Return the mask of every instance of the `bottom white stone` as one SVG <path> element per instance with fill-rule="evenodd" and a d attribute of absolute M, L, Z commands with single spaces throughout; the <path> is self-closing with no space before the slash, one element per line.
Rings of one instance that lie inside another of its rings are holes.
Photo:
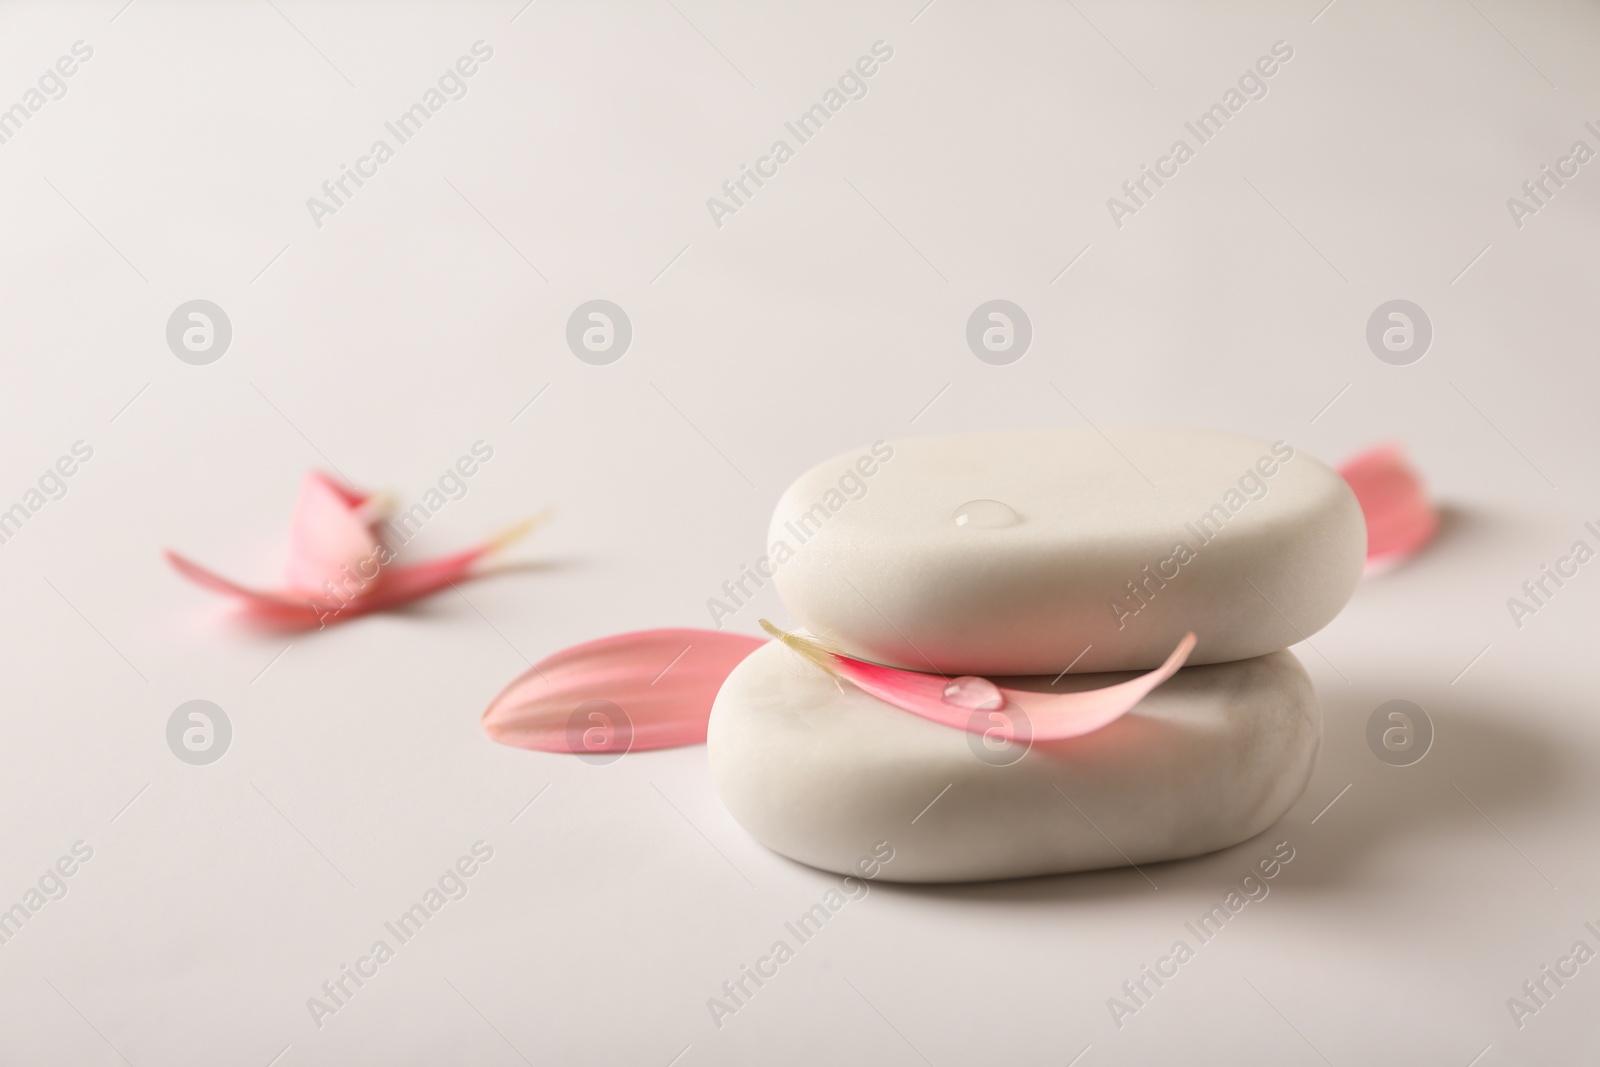
<path fill-rule="evenodd" d="M 708 755 L 715 787 L 734 818 L 764 846 L 799 862 L 837 873 L 854 874 L 858 859 L 886 840 L 895 852 L 878 877 L 903 882 L 953 882 L 1011 878 L 1149 863 L 1197 855 L 1241 842 L 1270 827 L 1298 800 L 1309 779 L 1321 741 L 1321 717 L 1309 676 L 1288 650 L 1236 662 L 1185 668 L 1111 726 L 1076 739 L 1014 747 L 919 718 L 833 679 L 776 642 L 758 649 L 731 673 L 716 698 L 709 724 Z M 1097 688 L 1132 674 L 1067 675 L 1055 690 Z M 1050 677 L 1003 679 L 1009 688 L 1052 692 Z"/>

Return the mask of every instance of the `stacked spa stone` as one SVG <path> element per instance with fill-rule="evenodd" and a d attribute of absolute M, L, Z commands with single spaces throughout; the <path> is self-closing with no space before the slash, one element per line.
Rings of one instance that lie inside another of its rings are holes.
<path fill-rule="evenodd" d="M 1297 800 L 1309 779 L 1321 738 L 1321 719 L 1309 677 L 1287 647 L 1326 625 L 1345 604 L 1364 568 L 1365 522 L 1353 494 L 1337 472 L 1284 443 L 1189 429 L 1154 427 L 1098 431 L 1093 428 L 905 440 L 837 457 L 813 468 L 787 489 L 774 514 L 769 538 L 778 592 L 797 621 L 842 653 L 890 666 L 949 676 L 977 676 L 1038 693 L 1098 688 L 1159 666 L 1189 630 L 1199 638 L 1187 665 L 1123 717 L 1092 734 L 1054 742 L 1002 741 L 914 716 L 831 677 L 776 641 L 759 649 L 733 671 L 717 696 L 707 738 L 714 783 L 730 812 L 756 839 L 784 856 L 846 874 L 881 841 L 895 850 L 881 877 L 910 882 L 964 881 L 1045 874 L 1177 859 L 1229 846 L 1267 829 Z M 999 714 L 1026 717 L 1009 703 Z"/>

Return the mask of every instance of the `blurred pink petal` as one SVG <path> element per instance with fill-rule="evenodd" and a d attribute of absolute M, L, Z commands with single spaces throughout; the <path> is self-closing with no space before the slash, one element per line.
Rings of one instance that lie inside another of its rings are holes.
<path fill-rule="evenodd" d="M 164 555 L 178 572 L 203 588 L 237 598 L 251 611 L 289 623 L 304 620 L 314 626 L 318 612 L 310 598 L 289 592 L 264 592 L 250 589 L 218 575 L 168 549 Z"/>
<path fill-rule="evenodd" d="M 1367 523 L 1367 570 L 1371 572 L 1389 567 L 1416 553 L 1432 539 L 1438 528 L 1438 512 L 1428 499 L 1420 478 L 1407 461 L 1399 445 L 1383 444 L 1356 455 L 1338 469 L 1356 495 Z"/>
<path fill-rule="evenodd" d="M 556 652 L 520 675 L 492 701 L 482 718 L 484 732 L 498 743 L 540 751 L 583 754 L 668 748 L 704 742 L 712 703 L 727 674 L 765 640 L 749 636 L 698 629 L 655 629 L 600 638 Z"/>
<path fill-rule="evenodd" d="M 394 565 L 384 568 L 376 586 L 352 602 L 351 607 L 366 611 L 385 610 L 440 591 L 456 582 L 476 577 L 475 563 L 500 547 L 508 540 L 502 536 L 481 545 L 443 557 L 410 565 Z"/>
<path fill-rule="evenodd" d="M 762 627 L 800 655 L 893 706 L 949 727 L 1025 742 L 1063 740 L 1096 731 L 1124 715 L 1180 668 L 1196 645 L 1196 634 L 1188 633 L 1160 667 L 1130 680 L 1095 690 L 1049 694 L 1006 688 L 980 678 L 950 678 L 878 665 L 832 651 L 810 637 L 786 633 L 762 619 Z"/>
<path fill-rule="evenodd" d="M 236 599 L 249 617 L 272 626 L 295 629 L 321 628 L 329 623 L 399 606 L 478 575 L 477 562 L 518 538 L 542 520 L 544 516 L 533 518 L 482 544 L 434 560 L 405 565 L 393 564 L 394 554 L 376 533 L 379 518 L 371 495 L 343 485 L 319 472 L 310 472 L 303 481 L 292 516 L 285 588 L 266 590 L 251 589 L 219 575 L 170 550 L 165 557 L 179 573 L 201 587 Z"/>
<path fill-rule="evenodd" d="M 288 587 L 324 595 L 326 582 L 338 588 L 349 581 L 346 575 L 362 574 L 361 582 L 375 580 L 378 569 L 378 542 L 360 510 L 368 495 L 337 484 L 322 472 L 312 471 L 305 476 L 292 513 L 285 577 Z"/>

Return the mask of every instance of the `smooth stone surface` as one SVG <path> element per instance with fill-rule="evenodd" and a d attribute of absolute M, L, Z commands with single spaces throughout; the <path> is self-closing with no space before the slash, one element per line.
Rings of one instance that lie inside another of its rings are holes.
<path fill-rule="evenodd" d="M 858 657 L 905 668 L 949 674 L 1058 674 L 1078 657 L 1075 673 L 1157 667 L 1189 629 L 1200 636 L 1192 665 L 1243 659 L 1288 647 L 1325 626 L 1346 603 L 1364 569 L 1366 524 L 1352 491 L 1334 470 L 1287 445 L 1193 428 L 1086 428 L 912 439 L 847 453 L 813 467 L 782 495 L 770 527 L 769 565 L 784 603 L 803 625 Z"/>
<path fill-rule="evenodd" d="M 707 743 L 714 786 L 734 818 L 764 846 L 802 863 L 843 874 L 882 840 L 896 851 L 880 877 L 904 882 L 948 882 L 998 879 L 1140 864 L 1197 855 L 1238 843 L 1270 827 L 1299 798 L 1310 776 L 1321 739 L 1321 717 L 1309 677 L 1288 651 L 1234 663 L 1183 669 L 1121 719 L 1090 735 L 1013 750 L 985 748 L 982 736 L 946 727 L 895 708 L 832 678 L 775 642 L 756 650 L 731 673 L 714 703 Z M 1124 675 L 1063 678 L 1062 688 L 1094 688 Z M 1048 692 L 1051 678 L 1006 679 L 1007 686 Z"/>

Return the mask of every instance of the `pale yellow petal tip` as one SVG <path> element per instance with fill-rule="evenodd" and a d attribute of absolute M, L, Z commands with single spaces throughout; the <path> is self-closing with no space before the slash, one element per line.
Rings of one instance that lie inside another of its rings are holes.
<path fill-rule="evenodd" d="M 385 520 L 394 512 L 397 498 L 391 493 L 380 490 L 370 494 L 364 502 L 355 509 L 356 516 L 366 525 L 373 525 Z"/>
<path fill-rule="evenodd" d="M 835 675 L 831 652 L 823 645 L 815 639 L 783 630 L 764 618 L 757 620 L 763 630 L 790 649 L 830 674 Z"/>
<path fill-rule="evenodd" d="M 506 529 L 490 538 L 486 543 L 486 552 L 497 552 L 507 547 L 546 522 L 553 516 L 553 508 L 548 508 L 535 515 Z"/>

